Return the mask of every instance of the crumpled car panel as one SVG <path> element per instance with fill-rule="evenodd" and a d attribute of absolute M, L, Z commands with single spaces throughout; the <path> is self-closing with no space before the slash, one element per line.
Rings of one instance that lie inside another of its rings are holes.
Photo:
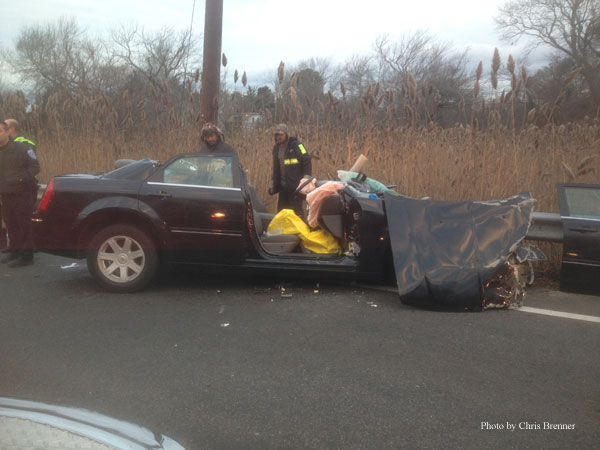
<path fill-rule="evenodd" d="M 481 309 L 484 304 L 484 287 L 492 280 L 506 270 L 506 262 L 526 235 L 535 201 L 527 191 L 505 200 L 482 202 L 471 201 L 459 202 L 450 202 L 414 199 L 386 192 L 384 197 L 399 295 L 404 303 L 422 307 Z"/>

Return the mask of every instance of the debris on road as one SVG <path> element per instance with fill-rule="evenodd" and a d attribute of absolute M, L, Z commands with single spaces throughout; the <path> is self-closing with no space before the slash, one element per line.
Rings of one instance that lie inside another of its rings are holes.
<path fill-rule="evenodd" d="M 280 294 L 281 298 L 291 298 L 292 296 L 292 294 L 290 293 L 286 293 L 286 291 L 285 287 L 281 286 L 280 287 Z"/>

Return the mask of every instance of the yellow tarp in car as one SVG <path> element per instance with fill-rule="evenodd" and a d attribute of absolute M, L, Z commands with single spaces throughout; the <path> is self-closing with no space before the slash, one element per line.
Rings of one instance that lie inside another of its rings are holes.
<path fill-rule="evenodd" d="M 315 253 L 340 253 L 341 249 L 335 238 L 328 232 L 322 229 L 311 231 L 308 225 L 290 209 L 283 209 L 277 213 L 270 223 L 267 231 L 271 233 L 292 234 L 297 235 L 301 240 L 304 247 L 309 250 Z"/>

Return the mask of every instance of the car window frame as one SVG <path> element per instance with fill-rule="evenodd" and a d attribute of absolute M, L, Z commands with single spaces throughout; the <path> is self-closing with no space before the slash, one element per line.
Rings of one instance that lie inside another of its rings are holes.
<path fill-rule="evenodd" d="M 568 218 L 574 220 L 580 220 L 584 221 L 588 220 L 593 221 L 600 221 L 600 216 L 573 215 L 567 196 L 567 189 L 571 188 L 582 189 L 597 189 L 600 193 L 600 184 L 565 183 L 558 183 L 557 187 L 560 215 L 564 218 Z"/>
<path fill-rule="evenodd" d="M 160 168 L 147 178 L 146 183 L 153 185 L 174 186 L 205 189 L 224 190 L 229 190 L 240 191 L 242 187 L 241 184 L 241 170 L 237 156 L 233 153 L 213 154 L 193 153 L 177 154 L 159 167 Z M 208 184 L 179 183 L 165 182 L 164 177 L 165 171 L 172 165 L 185 158 L 209 158 L 214 160 L 227 158 L 231 158 L 232 187 L 218 186 L 212 186 Z M 159 176 L 161 181 L 155 180 Z"/>

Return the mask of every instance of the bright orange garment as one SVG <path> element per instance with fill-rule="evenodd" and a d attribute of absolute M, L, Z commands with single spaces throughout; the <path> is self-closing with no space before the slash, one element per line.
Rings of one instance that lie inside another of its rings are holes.
<path fill-rule="evenodd" d="M 318 226 L 318 219 L 322 203 L 324 198 L 336 194 L 345 186 L 343 183 L 330 181 L 326 183 L 307 194 L 306 198 L 309 208 L 308 222 L 310 226 L 314 228 Z"/>

